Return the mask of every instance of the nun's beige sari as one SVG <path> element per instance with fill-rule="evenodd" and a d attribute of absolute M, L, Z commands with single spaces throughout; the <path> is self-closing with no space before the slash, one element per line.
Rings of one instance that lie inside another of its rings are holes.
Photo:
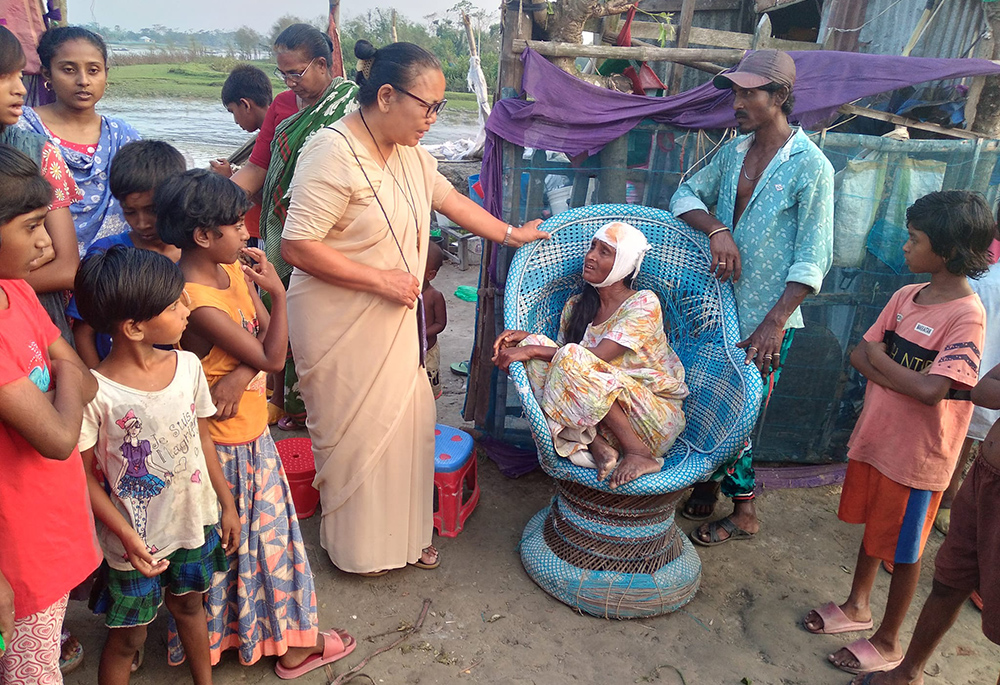
<path fill-rule="evenodd" d="M 420 357 L 417 311 L 374 295 L 333 285 L 309 274 L 309 264 L 293 271 L 288 292 L 290 337 L 313 445 L 322 507 L 321 543 L 335 565 L 344 571 L 359 573 L 399 567 L 419 560 L 423 549 L 432 543 L 435 402 Z M 453 188 L 437 170 L 437 163 L 424 149 L 397 146 L 384 168 L 341 120 L 313 136 L 302 153 L 290 188 L 291 198 L 283 235 L 284 240 L 318 240 L 354 261 L 380 270 L 397 269 L 409 271 L 422 283 L 428 243 L 430 210 L 438 207 Z"/>

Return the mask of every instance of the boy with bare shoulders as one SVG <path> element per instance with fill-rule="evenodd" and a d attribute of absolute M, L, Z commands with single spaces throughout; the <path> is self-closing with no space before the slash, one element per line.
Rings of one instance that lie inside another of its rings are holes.
<path fill-rule="evenodd" d="M 429 246 L 422 291 L 423 304 L 425 320 L 427 348 L 425 366 L 435 399 L 440 398 L 443 392 L 441 387 L 440 374 L 440 349 L 438 345 L 437 337 L 445 328 L 447 324 L 447 312 L 445 299 L 441 293 L 430 284 L 435 277 L 443 264 L 444 255 L 442 249 L 438 244 L 431 242 Z"/>

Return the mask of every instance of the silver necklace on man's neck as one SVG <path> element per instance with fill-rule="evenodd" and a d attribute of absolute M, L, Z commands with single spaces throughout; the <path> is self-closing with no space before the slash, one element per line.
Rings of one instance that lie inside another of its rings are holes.
<path fill-rule="evenodd" d="M 747 173 L 745 167 L 746 157 L 745 155 L 741 168 L 742 173 L 745 179 L 751 182 L 755 182 L 761 178 L 763 174 L 769 166 L 770 160 L 756 176 L 750 177 Z M 780 151 L 791 139 L 795 132 L 793 128 L 790 134 L 786 140 L 778 149 Z"/>

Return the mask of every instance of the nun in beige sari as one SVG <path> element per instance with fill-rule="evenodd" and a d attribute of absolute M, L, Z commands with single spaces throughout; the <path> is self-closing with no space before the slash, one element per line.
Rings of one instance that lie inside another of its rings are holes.
<path fill-rule="evenodd" d="M 419 300 L 427 251 L 431 210 L 438 210 L 480 237 L 516 246 L 546 235 L 537 231 L 537 221 L 515 228 L 496 219 L 456 191 L 437 170 L 437 163 L 418 143 L 444 105 L 445 80 L 436 57 L 415 45 L 399 42 L 378 50 L 360 40 L 354 51 L 359 60 L 359 110 L 315 134 L 304 147 L 290 188 L 290 204 L 282 236 L 282 255 L 294 268 L 288 292 L 290 337 L 313 445 L 322 507 L 321 543 L 338 569 L 354 573 L 377 574 L 409 564 L 432 569 L 440 562 L 432 542 L 435 401 L 422 362 L 422 311 Z"/>

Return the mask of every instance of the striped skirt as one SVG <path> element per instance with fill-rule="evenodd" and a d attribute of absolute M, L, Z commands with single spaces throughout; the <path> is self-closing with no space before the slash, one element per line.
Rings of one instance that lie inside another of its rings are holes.
<path fill-rule="evenodd" d="M 223 472 L 230 486 L 241 522 L 240 544 L 237 552 L 229 555 L 229 573 L 216 575 L 211 588 L 205 596 L 212 664 L 218 663 L 224 650 L 238 649 L 240 661 L 245 665 L 253 664 L 263 656 L 280 656 L 292 647 L 310 647 L 316 644 L 318 635 L 316 598 L 313 578 L 295 513 L 289 486 L 270 432 L 265 431 L 256 441 L 239 445 L 216 445 Z M 184 652 L 171 618 L 169 631 L 168 660 L 171 665 L 183 664 Z"/>

